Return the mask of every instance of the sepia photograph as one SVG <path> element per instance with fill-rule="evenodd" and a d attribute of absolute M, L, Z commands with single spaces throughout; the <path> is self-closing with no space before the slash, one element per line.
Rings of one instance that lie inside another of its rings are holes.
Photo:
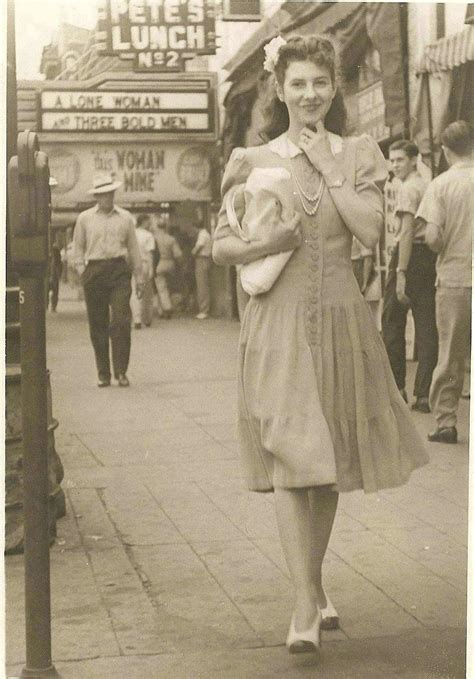
<path fill-rule="evenodd" d="M 453 2 L 343 2 L 276 0 L 3 0 L 3 166 L 5 381 L 3 623 L 1 677 L 20 679 L 474 679 L 474 633 L 468 605 L 474 595 L 468 550 L 472 287 L 474 204 L 474 4 Z"/>

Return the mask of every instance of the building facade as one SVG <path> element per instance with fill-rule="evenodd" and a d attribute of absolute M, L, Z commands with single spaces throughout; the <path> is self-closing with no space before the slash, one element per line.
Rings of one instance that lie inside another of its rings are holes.
<path fill-rule="evenodd" d="M 133 213 L 146 212 L 156 216 L 164 214 L 170 227 L 184 232 L 195 226 L 211 229 L 219 188 L 219 113 L 217 103 L 217 76 L 209 71 L 170 72 L 136 72 L 131 62 L 99 53 L 93 32 L 73 31 L 70 25 L 63 25 L 57 34 L 57 40 L 43 50 L 41 67 L 46 79 L 41 81 L 25 81 L 18 83 L 18 110 L 19 130 L 28 129 L 38 132 L 41 149 L 48 154 L 50 171 L 57 181 L 52 197 L 52 226 L 71 235 L 78 213 L 91 205 L 93 200 L 89 192 L 93 175 L 99 172 L 110 172 L 121 184 L 116 197 L 117 203 Z M 219 270 L 213 272 L 214 301 L 213 312 L 217 315 L 224 313 L 219 295 Z M 78 45 L 78 36 L 83 38 L 81 49 Z"/>

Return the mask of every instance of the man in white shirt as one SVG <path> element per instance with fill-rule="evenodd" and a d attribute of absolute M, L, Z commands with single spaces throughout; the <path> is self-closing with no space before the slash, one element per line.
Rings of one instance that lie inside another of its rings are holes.
<path fill-rule="evenodd" d="M 212 240 L 208 231 L 204 228 L 194 229 L 197 234 L 196 242 L 192 250 L 192 254 L 195 259 L 195 274 L 197 299 L 199 313 L 195 316 L 198 320 L 204 320 L 209 317 L 210 309 L 210 282 L 209 278 L 211 262 L 212 246 Z"/>
<path fill-rule="evenodd" d="M 466 121 L 457 121 L 450 124 L 442 133 L 441 140 L 445 156 L 450 168 L 432 181 L 428 187 L 416 215 L 426 224 L 426 241 L 429 247 L 438 254 L 436 269 L 436 318 L 439 335 L 439 353 L 430 392 L 430 405 L 437 422 L 437 429 L 427 436 L 430 441 L 454 444 L 457 440 L 457 410 L 463 386 L 465 363 L 470 354 L 472 275 L 472 233 L 474 209 L 474 139 L 473 128 Z"/>
<path fill-rule="evenodd" d="M 93 194 L 97 202 L 95 206 L 79 214 L 74 231 L 74 256 L 76 269 L 81 277 L 88 316 L 90 335 L 95 354 L 99 387 L 110 387 L 111 379 L 109 352 L 109 337 L 111 345 L 114 376 L 121 387 L 129 387 L 129 381 L 126 374 L 129 362 L 131 343 L 131 312 L 130 307 L 131 285 L 131 267 L 135 277 L 138 295 L 142 295 L 143 283 L 141 257 L 135 233 L 135 222 L 130 213 L 114 204 L 114 193 L 121 183 L 115 182 L 109 173 L 94 176 L 92 189 L 87 192 Z"/>

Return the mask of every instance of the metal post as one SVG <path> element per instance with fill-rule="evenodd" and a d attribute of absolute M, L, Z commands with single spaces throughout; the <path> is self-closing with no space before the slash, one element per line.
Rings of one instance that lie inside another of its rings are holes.
<path fill-rule="evenodd" d="M 52 663 L 51 638 L 50 565 L 49 550 L 48 479 L 47 424 L 47 390 L 45 300 L 44 273 L 28 276 L 20 272 L 21 361 L 22 365 L 22 414 L 24 457 L 24 517 L 25 608 L 26 616 L 26 665 L 20 677 L 41 678 L 60 677 Z"/>
<path fill-rule="evenodd" d="M 403 75 L 403 82 L 405 105 L 404 135 L 408 140 L 410 137 L 410 96 L 409 79 L 410 75 L 409 68 L 409 47 L 408 24 L 408 4 L 404 2 L 399 4 L 399 15 L 400 25 L 401 45 L 402 55 L 401 55 Z"/>
<path fill-rule="evenodd" d="M 11 157 L 16 154 L 17 142 L 17 97 L 16 74 L 15 30 L 15 17 L 14 0 L 8 0 L 7 9 L 7 99 L 6 103 L 7 119 L 6 139 L 7 141 L 7 161 Z"/>

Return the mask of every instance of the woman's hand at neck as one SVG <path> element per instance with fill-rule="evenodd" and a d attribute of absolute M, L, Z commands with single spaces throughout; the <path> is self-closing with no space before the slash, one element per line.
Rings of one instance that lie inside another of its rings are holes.
<path fill-rule="evenodd" d="M 303 151 L 316 169 L 323 174 L 331 171 L 334 167 L 335 159 L 331 149 L 328 136 L 322 121 L 316 122 L 316 132 L 308 127 L 304 127 L 300 130 L 298 138 L 295 142 Z M 290 137 L 293 142 L 294 140 Z"/>
<path fill-rule="evenodd" d="M 309 129 L 302 124 L 298 121 L 292 122 L 290 119 L 290 123 L 286 133 L 287 137 L 296 145 L 299 146 L 299 142 L 301 133 L 304 129 Z M 318 125 L 322 126 L 323 131 L 325 129 L 322 121 L 318 121 L 314 126 L 310 126 L 316 131 Z"/>

